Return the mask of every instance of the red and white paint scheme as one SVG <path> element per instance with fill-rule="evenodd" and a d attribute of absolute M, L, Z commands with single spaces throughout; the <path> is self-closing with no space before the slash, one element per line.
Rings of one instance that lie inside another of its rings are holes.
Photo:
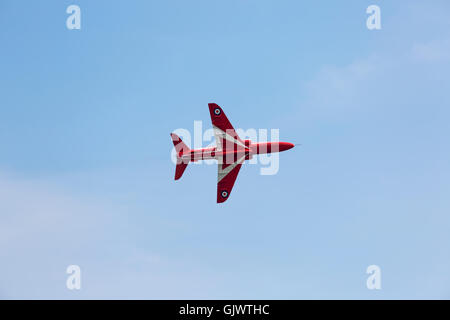
<path fill-rule="evenodd" d="M 249 140 L 241 140 L 235 131 L 221 107 L 214 103 L 208 103 L 216 141 L 216 147 L 190 150 L 176 134 L 171 133 L 172 140 L 176 150 L 177 160 L 175 176 L 175 180 L 180 179 L 190 161 L 194 162 L 199 160 L 212 159 L 218 160 L 217 204 L 224 202 L 228 199 L 240 169 L 245 160 L 251 159 L 254 154 L 274 153 L 284 151 L 293 148 L 295 144 L 284 142 L 275 142 L 253 143 Z"/>

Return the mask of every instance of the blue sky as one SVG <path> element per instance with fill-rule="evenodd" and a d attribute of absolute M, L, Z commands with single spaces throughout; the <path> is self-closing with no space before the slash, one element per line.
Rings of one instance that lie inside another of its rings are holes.
<path fill-rule="evenodd" d="M 450 26 L 448 1 L 316 1 L 114 1 L 5 1 L 0 2 L 0 40 L 2 45 L 0 67 L 0 298 L 151 298 L 188 298 L 343 299 L 450 298 L 450 233 L 450 151 L 448 147 L 450 106 Z M 202 120 L 204 129 L 210 126 L 207 102 L 220 104 L 236 128 L 279 128 L 281 140 L 303 144 L 281 155 L 278 175 L 260 176 L 258 165 L 243 166 L 230 199 L 224 205 L 216 205 L 216 166 L 190 165 L 181 180 L 175 182 L 169 133 L 178 128 L 193 130 L 193 120 Z M 66 288 L 66 268 L 73 263 L 82 269 L 82 290 L 73 292 Z M 370 31 L 366 28 L 366 8 L 373 3 L 381 6 L 382 30 Z M 382 290 L 366 289 L 366 268 L 373 263 L 381 267 Z M 73 3 L 81 7 L 81 30 L 66 29 L 66 8 Z"/>

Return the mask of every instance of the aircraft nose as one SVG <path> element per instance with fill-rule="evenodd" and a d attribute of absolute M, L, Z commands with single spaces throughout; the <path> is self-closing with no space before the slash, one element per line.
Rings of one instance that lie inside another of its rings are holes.
<path fill-rule="evenodd" d="M 290 149 L 294 147 L 294 144 L 286 142 L 281 142 L 280 145 L 280 151 L 285 151 Z"/>

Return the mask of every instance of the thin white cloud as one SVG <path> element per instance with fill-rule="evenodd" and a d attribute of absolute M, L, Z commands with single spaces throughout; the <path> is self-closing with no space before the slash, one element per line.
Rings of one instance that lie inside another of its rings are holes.
<path fill-rule="evenodd" d="M 302 118 L 309 115 L 326 119 L 333 118 L 338 119 L 347 118 L 352 114 L 371 109 L 384 110 L 392 108 L 392 104 L 396 104 L 395 108 L 401 108 L 404 104 L 415 105 L 426 96 L 423 92 L 429 89 L 429 95 L 434 96 L 436 90 L 443 91 L 443 87 L 448 86 L 448 82 L 443 82 L 450 73 L 450 39 L 441 39 L 425 43 L 415 43 L 401 49 L 381 48 L 376 52 L 366 57 L 358 59 L 344 66 L 329 65 L 323 66 L 313 78 L 301 85 L 301 101 L 299 102 Z M 440 106 L 443 101 L 439 101 L 435 106 Z"/>
<path fill-rule="evenodd" d="M 418 43 L 413 45 L 412 52 L 412 58 L 420 62 L 439 63 L 446 62 L 450 62 L 450 39 L 443 39 L 439 40 L 435 40 L 425 43 Z"/>
<path fill-rule="evenodd" d="M 5 298 L 44 298 L 79 297 L 65 288 L 65 268 L 70 264 L 79 264 L 87 274 L 96 272 L 104 267 L 107 275 L 113 268 L 107 269 L 108 261 L 112 255 L 124 263 L 132 263 L 150 268 L 162 262 L 160 257 L 144 250 L 137 250 L 132 242 L 124 241 L 120 234 L 121 226 L 126 225 L 125 212 L 121 212 L 120 207 L 101 199 L 94 200 L 63 190 L 60 184 L 49 183 L 41 179 L 26 179 L 3 172 L 0 175 L 0 249 L 0 291 Z M 82 292 L 88 296 L 101 296 L 103 291 L 99 288 L 96 292 Z"/>
<path fill-rule="evenodd" d="M 161 234 L 154 234 L 157 229 L 167 225 L 167 221 L 145 219 L 149 226 L 142 227 L 130 222 L 139 214 L 131 208 L 122 205 L 121 200 L 115 201 L 114 197 L 85 196 L 67 188 L 71 181 L 66 175 L 63 179 L 25 178 L 5 172 L 0 172 L 0 262 L 0 298 L 9 299 L 42 299 L 155 298 L 185 298 L 189 297 L 206 298 L 209 292 L 214 292 L 214 283 L 218 280 L 215 273 L 187 257 L 178 257 L 165 247 Z M 70 291 L 65 286 L 67 277 L 66 268 L 72 264 L 80 265 L 82 274 L 82 289 L 78 291 Z M 92 171 L 84 182 L 99 178 Z M 148 234 L 144 241 L 141 235 L 135 235 L 144 229 Z M 109 173 L 117 179 L 123 178 L 119 174 Z M 171 226 L 170 230 L 177 229 L 176 224 Z M 105 190 L 106 195 L 112 190 Z M 102 185 L 104 180 L 97 183 Z"/>

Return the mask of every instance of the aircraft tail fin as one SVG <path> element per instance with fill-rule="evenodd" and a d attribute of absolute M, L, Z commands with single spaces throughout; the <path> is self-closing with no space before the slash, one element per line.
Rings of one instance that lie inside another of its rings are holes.
<path fill-rule="evenodd" d="M 183 153 L 187 153 L 190 152 L 190 148 L 183 142 L 179 136 L 173 133 L 171 133 L 171 137 L 176 151 L 177 161 L 175 175 L 175 180 L 176 180 L 180 179 L 184 172 L 190 160 L 185 158 L 184 159 L 181 157 Z"/>

